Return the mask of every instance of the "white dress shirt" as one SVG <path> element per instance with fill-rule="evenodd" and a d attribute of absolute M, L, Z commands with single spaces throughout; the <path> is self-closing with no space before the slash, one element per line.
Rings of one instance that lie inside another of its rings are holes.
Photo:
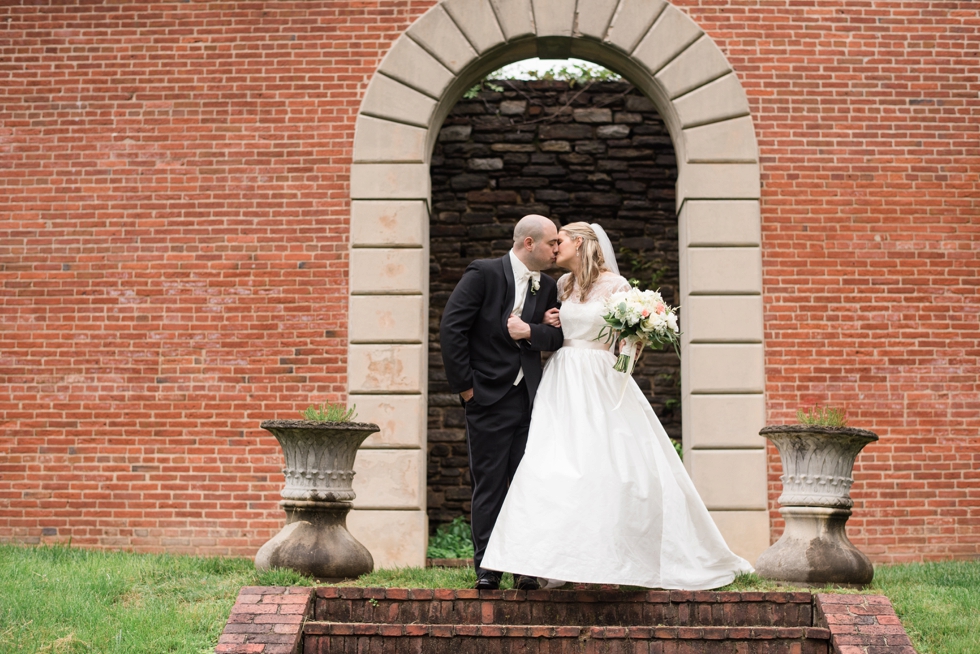
<path fill-rule="evenodd" d="M 511 314 L 520 317 L 523 311 L 528 285 L 532 279 L 540 280 L 540 272 L 534 271 L 530 271 L 511 250 L 509 254 L 515 281 L 515 289 L 514 304 Z M 519 384 L 524 375 L 522 367 L 519 371 L 513 384 L 515 386 Z"/>

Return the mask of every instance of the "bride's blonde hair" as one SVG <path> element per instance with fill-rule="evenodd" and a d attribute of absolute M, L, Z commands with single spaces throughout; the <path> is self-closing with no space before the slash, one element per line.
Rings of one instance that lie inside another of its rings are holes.
<path fill-rule="evenodd" d="M 565 233 L 574 240 L 582 239 L 581 245 L 577 249 L 580 265 L 578 271 L 572 275 L 572 283 L 566 284 L 559 300 L 564 301 L 571 296 L 573 289 L 578 289 L 580 301 L 584 302 L 589 292 L 604 270 L 608 270 L 597 236 L 589 224 L 585 222 L 575 222 L 561 227 L 559 231 Z"/>

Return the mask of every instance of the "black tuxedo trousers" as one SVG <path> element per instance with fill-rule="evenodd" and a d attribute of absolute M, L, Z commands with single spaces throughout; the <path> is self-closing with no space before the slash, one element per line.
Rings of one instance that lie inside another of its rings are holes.
<path fill-rule="evenodd" d="M 471 526 L 474 545 L 474 564 L 479 574 L 483 557 L 497 517 L 501 509 L 510 483 L 524 454 L 530 422 L 530 405 L 526 381 L 522 380 L 495 403 L 488 406 L 478 405 L 471 401 L 465 404 L 469 464 L 472 483 Z"/>

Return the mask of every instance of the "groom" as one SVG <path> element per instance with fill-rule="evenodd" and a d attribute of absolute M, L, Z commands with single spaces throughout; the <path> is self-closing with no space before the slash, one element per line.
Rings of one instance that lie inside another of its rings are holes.
<path fill-rule="evenodd" d="M 498 589 L 501 573 L 481 569 L 482 558 L 510 482 L 523 455 L 527 438 L 532 404 L 542 373 L 540 351 L 556 351 L 562 344 L 562 330 L 541 323 L 546 311 L 558 306 L 556 281 L 539 272 L 551 268 L 558 254 L 558 234 L 554 223 L 541 215 L 527 215 L 515 225 L 513 249 L 500 259 L 477 260 L 470 264 L 448 300 L 441 323 L 440 335 L 443 359 L 450 388 L 460 396 L 465 409 L 470 470 L 473 487 L 471 518 L 478 589 Z M 539 586 L 536 578 L 515 575 L 515 587 L 531 591 Z"/>

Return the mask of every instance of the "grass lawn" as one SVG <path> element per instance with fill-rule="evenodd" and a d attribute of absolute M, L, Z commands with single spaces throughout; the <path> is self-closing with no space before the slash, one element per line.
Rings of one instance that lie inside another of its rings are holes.
<path fill-rule="evenodd" d="M 889 597 L 906 630 L 920 654 L 977 654 L 980 650 L 980 561 L 947 561 L 921 564 L 882 566 L 876 568 L 872 591 Z"/>
<path fill-rule="evenodd" d="M 0 653 L 79 654 L 167 653 L 198 654 L 213 651 L 240 588 L 245 585 L 285 585 L 306 583 L 305 579 L 285 570 L 259 575 L 250 560 L 138 554 L 76 549 L 61 546 L 27 547 L 0 544 Z"/>
<path fill-rule="evenodd" d="M 202 654 L 213 650 L 240 587 L 248 585 L 314 585 L 291 571 L 256 572 L 250 560 L 138 554 L 74 549 L 61 546 L 35 547 L 0 545 L 0 653 L 76 654 L 81 653 L 117 654 L 156 653 Z M 879 567 L 871 591 L 889 596 L 921 654 L 976 654 L 980 640 L 980 562 L 943 562 Z M 471 568 L 379 570 L 354 582 L 357 586 L 470 588 L 475 579 Z M 753 575 L 744 575 L 724 590 L 774 590 L 778 587 Z"/>

